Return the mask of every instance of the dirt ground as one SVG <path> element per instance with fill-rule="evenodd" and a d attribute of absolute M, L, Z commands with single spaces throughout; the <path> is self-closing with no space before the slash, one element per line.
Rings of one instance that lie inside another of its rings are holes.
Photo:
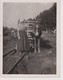
<path fill-rule="evenodd" d="M 55 34 L 48 34 L 48 33 L 43 32 L 42 36 L 41 35 L 40 50 L 42 51 L 39 53 L 37 52 L 37 53 L 29 53 L 30 54 L 24 57 L 24 59 L 16 66 L 15 70 L 13 71 L 13 74 L 56 74 L 56 37 Z M 4 46 L 5 47 L 3 52 L 5 53 L 5 51 L 7 52 L 7 49 L 11 49 L 12 46 L 14 46 L 15 47 L 16 44 L 16 41 L 14 42 L 14 39 L 12 43 L 9 42 L 6 44 L 6 46 Z M 5 48 L 7 48 L 6 50 Z M 7 46 L 7 47 L 6 47 Z M 8 46 L 9 46 L 9 47 Z M 5 66 L 4 67 L 5 67 Z"/>
<path fill-rule="evenodd" d="M 14 74 L 56 74 L 56 38 L 55 34 L 48 34 L 43 32 L 43 34 L 41 40 L 41 46 L 40 44 L 41 48 L 41 52 L 39 53 L 31 53 L 22 60 L 17 66 L 14 71 Z"/>
<path fill-rule="evenodd" d="M 39 74 L 37 73 L 42 74 L 55 74 L 56 72 L 56 39 L 54 34 L 51 34 L 43 33 L 43 37 L 41 39 L 41 53 L 34 53 L 29 56 L 29 71 L 30 73 Z"/>

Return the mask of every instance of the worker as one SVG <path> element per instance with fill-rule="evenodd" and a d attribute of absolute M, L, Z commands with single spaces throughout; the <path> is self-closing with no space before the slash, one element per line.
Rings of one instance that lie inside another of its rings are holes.
<path fill-rule="evenodd" d="M 20 51 L 21 53 L 26 52 L 28 52 L 30 47 L 29 44 L 30 46 L 29 42 L 26 32 L 26 26 L 22 23 L 24 22 L 18 22 L 18 29 L 17 33 L 18 39 L 16 47 L 17 51 Z"/>

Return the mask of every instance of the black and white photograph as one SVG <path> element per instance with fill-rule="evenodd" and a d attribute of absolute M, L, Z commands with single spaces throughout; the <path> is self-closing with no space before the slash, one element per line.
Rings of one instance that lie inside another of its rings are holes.
<path fill-rule="evenodd" d="M 55 2 L 48 2 L 44 3 L 36 2 L 25 2 L 27 3 L 19 2 L 10 2 L 12 3 L 8 2 L 4 2 L 3 5 L 3 61 L 2 65 L 3 69 L 2 70 L 2 74 L 39 74 L 44 75 L 49 74 L 53 75 L 52 74 L 56 75 L 57 73 L 57 44 L 56 40 L 57 34 L 57 3 Z"/>

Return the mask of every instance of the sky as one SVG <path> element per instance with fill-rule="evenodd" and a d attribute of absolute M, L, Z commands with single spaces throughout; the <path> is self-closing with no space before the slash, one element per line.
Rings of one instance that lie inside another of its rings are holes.
<path fill-rule="evenodd" d="M 6 26 L 10 28 L 13 27 L 14 28 L 18 28 L 18 27 L 17 23 L 20 18 L 20 21 L 24 20 L 22 19 L 35 18 L 38 14 L 39 16 L 40 12 L 44 12 L 42 11 L 49 9 L 51 6 L 52 8 L 53 3 L 4 3 L 3 6 L 3 26 Z"/>

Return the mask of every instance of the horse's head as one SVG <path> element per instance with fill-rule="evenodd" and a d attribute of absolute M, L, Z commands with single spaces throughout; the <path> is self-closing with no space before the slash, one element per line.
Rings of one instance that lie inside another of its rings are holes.
<path fill-rule="evenodd" d="M 35 27 L 34 25 L 34 30 L 31 32 L 29 32 L 32 37 L 40 38 L 42 33 L 41 26 L 40 28 L 37 24 Z"/>
<path fill-rule="evenodd" d="M 41 26 L 40 28 L 37 24 L 35 27 L 35 37 L 40 38 L 42 33 Z"/>

